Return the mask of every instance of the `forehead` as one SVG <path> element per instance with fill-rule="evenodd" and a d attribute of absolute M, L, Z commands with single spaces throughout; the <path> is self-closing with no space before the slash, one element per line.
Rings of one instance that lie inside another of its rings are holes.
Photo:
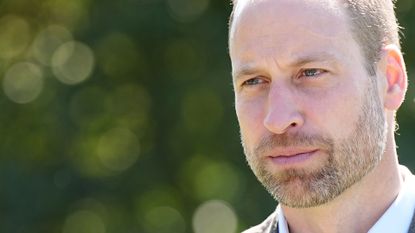
<path fill-rule="evenodd" d="M 235 58 L 249 58 L 249 56 L 262 57 L 272 56 L 287 57 L 294 55 L 301 55 L 301 53 L 312 52 L 320 53 L 323 51 L 334 53 L 343 51 L 347 53 L 351 44 L 355 44 L 349 26 L 349 19 L 346 14 L 346 6 L 339 0 L 239 0 L 235 9 L 233 23 L 230 33 L 230 52 L 232 63 L 234 63 Z"/>

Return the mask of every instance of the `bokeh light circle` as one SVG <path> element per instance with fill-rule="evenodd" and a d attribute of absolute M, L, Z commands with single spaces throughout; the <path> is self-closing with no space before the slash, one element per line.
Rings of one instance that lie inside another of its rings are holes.
<path fill-rule="evenodd" d="M 79 210 L 67 217 L 63 227 L 63 233 L 105 233 L 106 231 L 106 227 L 104 222 L 101 218 L 100 216 L 93 212 L 88 210 Z"/>
<path fill-rule="evenodd" d="M 43 88 L 43 74 L 41 69 L 37 65 L 27 62 L 23 62 L 12 65 L 7 71 L 3 80 L 3 88 L 6 96 L 14 102 L 22 104 L 28 103 L 34 100 L 38 97 L 41 92 Z"/>
<path fill-rule="evenodd" d="M 70 41 L 61 45 L 54 53 L 52 57 L 52 69 L 54 74 L 58 80 L 65 84 L 74 85 L 72 84 L 77 84 L 87 79 L 91 74 L 93 70 L 95 61 L 93 52 L 86 44 L 79 42 L 74 41 Z"/>
<path fill-rule="evenodd" d="M 185 233 L 185 222 L 183 216 L 175 209 L 171 207 L 167 206 L 159 206 L 161 207 L 156 207 L 148 211 L 145 216 L 145 226 L 147 232 L 168 233 L 174 232 L 175 233 Z"/>
<path fill-rule="evenodd" d="M 115 128 L 110 130 L 102 135 L 99 141 L 97 150 L 98 156 L 102 164 L 106 168 L 112 171 L 119 172 L 124 171 L 135 163 L 137 159 L 140 152 L 140 148 L 139 141 L 137 137 L 134 133 L 129 130 L 125 128 Z"/>
<path fill-rule="evenodd" d="M 224 233 L 235 233 L 237 228 L 237 217 L 233 209 L 230 205 L 223 201 L 217 200 L 211 200 L 204 203 L 198 207 L 193 217 L 193 229 L 195 233 L 215 233 L 219 232 Z"/>
<path fill-rule="evenodd" d="M 26 20 L 20 17 L 13 15 L 6 15 L 0 19 L 0 58 L 7 59 L 13 58 L 23 52 L 26 48 L 30 42 L 31 38 L 30 27 Z"/>
<path fill-rule="evenodd" d="M 193 188 L 195 192 L 195 196 L 202 200 L 205 200 L 214 198 L 218 198 L 226 200 L 230 200 L 236 197 L 240 189 L 240 183 L 238 174 L 235 168 L 229 164 L 224 162 L 206 162 L 201 165 L 196 167 L 198 168 L 188 169 L 193 175 L 191 176 L 193 180 Z"/>
<path fill-rule="evenodd" d="M 72 35 L 70 31 L 63 26 L 55 25 L 50 25 L 39 32 L 36 37 L 33 43 L 32 48 L 33 55 L 35 59 L 44 65 L 51 66 L 52 57 L 55 51 L 64 43 L 72 40 Z"/>

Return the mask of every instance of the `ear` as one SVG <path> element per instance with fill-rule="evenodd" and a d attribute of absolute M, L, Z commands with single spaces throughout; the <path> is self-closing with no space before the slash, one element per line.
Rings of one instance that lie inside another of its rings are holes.
<path fill-rule="evenodd" d="M 397 110 L 401 105 L 404 99 L 407 88 L 407 76 L 406 72 L 405 65 L 402 54 L 399 48 L 395 45 L 388 45 L 383 48 L 382 59 L 385 65 L 383 70 L 386 80 L 386 88 L 384 98 L 384 108 L 391 110 Z"/>

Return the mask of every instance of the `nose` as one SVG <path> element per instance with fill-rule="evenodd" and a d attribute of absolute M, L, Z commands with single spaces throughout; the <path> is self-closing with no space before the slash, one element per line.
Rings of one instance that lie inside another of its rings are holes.
<path fill-rule="evenodd" d="M 294 132 L 301 128 L 304 123 L 304 117 L 299 108 L 298 98 L 293 91 L 288 88 L 280 87 L 276 87 L 275 85 L 270 89 L 269 93 L 266 106 L 266 114 L 263 123 L 266 128 L 271 132 L 275 134 L 283 134 L 289 132 Z"/>

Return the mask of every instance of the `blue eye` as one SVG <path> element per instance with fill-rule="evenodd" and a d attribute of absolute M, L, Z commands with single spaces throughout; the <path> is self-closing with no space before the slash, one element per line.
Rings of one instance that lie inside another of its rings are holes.
<path fill-rule="evenodd" d="M 312 69 L 307 69 L 303 70 L 300 74 L 300 77 L 314 77 L 319 75 L 325 72 L 325 71 L 321 69 L 314 68 Z"/>
<path fill-rule="evenodd" d="M 251 78 L 253 79 L 246 80 L 243 84 L 243 85 L 247 85 L 249 86 L 262 84 L 265 82 L 262 79 L 258 78 Z"/>

